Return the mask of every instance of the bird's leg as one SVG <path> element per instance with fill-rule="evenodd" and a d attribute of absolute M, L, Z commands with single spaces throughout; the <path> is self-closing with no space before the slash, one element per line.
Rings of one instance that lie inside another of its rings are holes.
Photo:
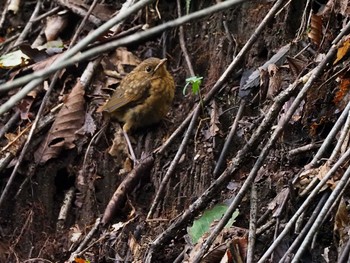
<path fill-rule="evenodd" d="M 138 163 L 138 161 L 135 154 L 132 146 L 128 135 L 126 131 L 124 130 L 124 126 L 123 129 L 123 134 L 127 143 L 129 151 L 129 152 L 134 163 L 134 165 Z"/>

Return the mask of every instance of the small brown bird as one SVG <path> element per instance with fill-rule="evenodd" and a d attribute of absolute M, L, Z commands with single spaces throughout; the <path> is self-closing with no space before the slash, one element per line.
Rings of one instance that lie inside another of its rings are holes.
<path fill-rule="evenodd" d="M 128 132 L 132 129 L 140 128 L 151 125 L 158 122 L 165 117 L 169 110 L 174 97 L 175 86 L 173 78 L 167 70 L 165 65 L 166 59 L 148 58 L 141 63 L 122 80 L 119 86 L 109 100 L 102 108 L 102 110 L 111 113 L 111 115 L 119 121 L 124 123 L 123 128 L 124 132 Z"/>

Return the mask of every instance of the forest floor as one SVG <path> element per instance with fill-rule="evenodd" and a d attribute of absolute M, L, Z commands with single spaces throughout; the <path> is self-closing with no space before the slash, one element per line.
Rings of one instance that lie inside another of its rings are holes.
<path fill-rule="evenodd" d="M 350 76 L 349 69 L 350 29 L 348 0 L 316 1 L 287 0 L 267 1 L 166 1 L 109 1 L 43 0 L 1 3 L 0 40 L 0 262 L 288 262 L 348 262 L 350 248 L 348 198 L 350 142 Z M 132 160 L 119 123 L 100 112 L 100 108 L 119 85 L 124 76 L 142 61 L 150 57 L 167 58 L 167 68 L 176 82 L 175 97 L 169 112 L 161 122 L 146 128 L 130 131 L 129 135 L 137 160 Z"/>

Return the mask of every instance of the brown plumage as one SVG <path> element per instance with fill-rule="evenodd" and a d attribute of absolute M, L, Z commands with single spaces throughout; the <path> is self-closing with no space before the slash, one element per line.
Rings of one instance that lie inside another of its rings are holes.
<path fill-rule="evenodd" d="M 102 110 L 109 112 L 116 119 L 124 123 L 123 129 L 126 133 L 131 129 L 135 129 L 151 125 L 158 122 L 165 117 L 170 107 L 174 97 L 175 86 L 173 78 L 167 70 L 165 65 L 166 59 L 148 58 L 141 63 L 122 80 L 119 87 L 115 91 L 107 103 L 103 106 Z"/>

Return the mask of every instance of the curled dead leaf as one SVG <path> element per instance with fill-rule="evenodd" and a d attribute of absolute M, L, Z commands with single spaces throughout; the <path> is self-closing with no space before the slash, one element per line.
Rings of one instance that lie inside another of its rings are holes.
<path fill-rule="evenodd" d="M 322 17 L 318 15 L 314 14 L 312 14 L 310 22 L 308 36 L 311 41 L 318 47 L 320 46 L 322 38 Z"/>
<path fill-rule="evenodd" d="M 44 163 L 48 160 L 56 157 L 60 154 L 63 149 L 71 149 L 75 147 L 74 141 L 78 138 L 78 134 L 76 132 L 82 127 L 84 123 L 85 113 L 84 106 L 85 102 L 84 95 L 84 89 L 80 81 L 78 81 L 67 98 L 64 104 L 58 114 L 55 121 L 52 126 L 46 138 L 39 147 L 34 155 L 36 163 Z"/>

